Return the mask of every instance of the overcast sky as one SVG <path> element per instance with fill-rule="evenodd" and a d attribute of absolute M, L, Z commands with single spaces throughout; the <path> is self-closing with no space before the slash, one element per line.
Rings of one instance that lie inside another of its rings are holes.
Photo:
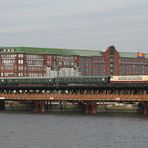
<path fill-rule="evenodd" d="M 139 51 L 148 52 L 148 0 L 0 0 L 0 46 L 22 46 L 45 47 L 50 47 L 80 49 L 94 49 L 103 50 L 107 47 L 113 44 L 120 51 L 132 51 L 136 52 Z"/>

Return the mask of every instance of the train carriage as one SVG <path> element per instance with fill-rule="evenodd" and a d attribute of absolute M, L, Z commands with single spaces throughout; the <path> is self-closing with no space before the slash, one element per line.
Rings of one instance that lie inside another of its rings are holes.
<path fill-rule="evenodd" d="M 144 88 L 148 87 L 148 75 L 134 75 L 130 76 L 115 76 L 111 77 L 110 82 L 110 86 L 115 87 L 121 87 L 128 88 L 126 87 L 130 88 L 134 87 L 135 89 L 135 87 L 140 88 L 138 87 Z"/>
<path fill-rule="evenodd" d="M 148 81 L 148 75 L 134 75 L 130 76 L 113 76 L 110 78 L 110 82 L 113 83 L 147 83 Z"/>
<path fill-rule="evenodd" d="M 58 84 L 59 85 L 68 85 L 66 86 L 73 85 L 80 85 L 78 84 L 85 85 L 91 85 L 93 84 L 98 85 L 107 84 L 108 82 L 108 76 L 75 76 L 77 77 L 72 76 L 70 77 L 58 77 L 54 78 L 42 77 L 1 77 L 0 80 L 0 86 L 10 87 L 17 86 L 15 87 L 23 86 L 27 87 L 32 86 L 50 86 L 54 85 L 53 86 Z"/>
<path fill-rule="evenodd" d="M 107 84 L 108 82 L 108 76 L 78 76 L 76 77 L 73 76 L 69 77 L 61 77 L 55 78 L 55 82 L 60 84 L 63 85 L 76 85 L 83 84 L 83 85 L 87 84 L 91 85 L 92 84 L 97 84 L 95 85 L 100 84 Z"/>

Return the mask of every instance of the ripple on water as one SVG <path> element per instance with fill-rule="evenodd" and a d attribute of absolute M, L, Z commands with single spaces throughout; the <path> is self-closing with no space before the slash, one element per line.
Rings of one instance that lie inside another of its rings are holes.
<path fill-rule="evenodd" d="M 0 113 L 0 147 L 5 148 L 48 148 L 46 147 L 55 148 L 115 148 L 119 148 L 117 147 L 124 148 L 147 148 L 148 144 L 148 133 L 147 135 L 148 127 L 148 119 L 146 116 L 133 114 L 100 114 L 93 116 L 82 114 L 72 114 L 74 113 L 66 114 L 21 114 L 14 114 Z"/>

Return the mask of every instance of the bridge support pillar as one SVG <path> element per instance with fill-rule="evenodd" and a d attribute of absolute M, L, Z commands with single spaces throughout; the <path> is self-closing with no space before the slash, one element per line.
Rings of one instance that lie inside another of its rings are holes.
<path fill-rule="evenodd" d="M 35 112 L 40 113 L 44 113 L 45 111 L 45 101 L 36 101 L 35 104 Z"/>
<path fill-rule="evenodd" d="M 85 109 L 86 113 L 88 113 L 95 114 L 97 111 L 97 105 L 96 101 L 87 101 L 86 104 Z"/>
<path fill-rule="evenodd" d="M 148 102 L 144 102 L 144 114 L 147 115 L 148 115 Z"/>
<path fill-rule="evenodd" d="M 4 111 L 5 109 L 5 100 L 0 100 L 0 111 Z"/>
<path fill-rule="evenodd" d="M 59 101 L 59 110 L 62 111 L 63 111 L 63 101 Z"/>

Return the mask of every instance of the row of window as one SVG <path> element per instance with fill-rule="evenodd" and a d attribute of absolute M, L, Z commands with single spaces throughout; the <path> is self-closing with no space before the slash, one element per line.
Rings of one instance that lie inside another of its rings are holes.
<path fill-rule="evenodd" d="M 147 59 L 143 59 L 133 58 L 120 58 L 119 60 L 120 62 L 124 62 L 137 63 L 147 63 L 148 61 Z"/>
<path fill-rule="evenodd" d="M 5 49 L 4 47 L 3 52 L 14 52 L 16 50 L 14 49 Z"/>
<path fill-rule="evenodd" d="M 80 69 L 81 72 L 105 72 L 105 69 L 99 68 L 101 69 L 90 69 L 86 68 L 84 69 Z"/>
<path fill-rule="evenodd" d="M 77 59 L 75 56 L 75 58 L 72 56 L 67 57 L 65 56 L 58 56 L 54 58 L 58 60 L 64 60 L 62 61 L 67 60 L 72 60 Z M 27 59 L 43 59 L 44 58 L 43 55 L 25 55 Z M 1 54 L 1 57 L 4 58 L 14 58 L 18 55 L 16 54 Z M 20 58 L 23 58 L 24 56 L 24 54 L 18 54 L 19 59 Z M 50 59 L 53 57 L 48 55 L 47 58 Z"/>
<path fill-rule="evenodd" d="M 16 56 L 16 54 L 3 54 L 2 53 L 1 58 L 15 58 Z"/>
<path fill-rule="evenodd" d="M 80 67 L 89 67 L 93 66 L 95 68 L 104 68 L 105 66 L 105 64 L 99 63 L 100 64 L 96 63 L 93 64 L 89 63 L 80 63 Z"/>
<path fill-rule="evenodd" d="M 59 62 L 54 61 L 53 64 L 53 66 L 61 66 L 62 65 L 73 66 L 76 65 L 74 66 L 78 65 L 74 62 L 67 61 Z M 51 65 L 51 62 L 50 63 Z"/>
<path fill-rule="evenodd" d="M 70 60 L 70 61 L 78 58 L 71 56 L 54 56 L 54 59 L 59 60 L 64 60 L 62 61 L 66 60 Z"/>
<path fill-rule="evenodd" d="M 43 55 L 26 55 L 27 58 L 34 59 L 44 58 Z"/>
<path fill-rule="evenodd" d="M 43 61 L 33 60 L 34 61 L 30 60 L 28 60 L 25 62 L 29 65 L 43 65 Z"/>
<path fill-rule="evenodd" d="M 41 77 L 46 75 L 44 73 L 44 75 L 41 73 L 28 73 L 28 76 L 31 77 Z"/>
<path fill-rule="evenodd" d="M 44 70 L 43 67 L 28 67 L 28 70 L 31 71 L 43 71 Z"/>
<path fill-rule="evenodd" d="M 17 55 L 17 54 L 1 54 L 1 58 L 15 58 Z M 18 54 L 18 55 L 19 58 L 23 58 L 23 54 Z"/>
<path fill-rule="evenodd" d="M 104 57 L 99 57 L 101 56 L 97 57 L 92 57 L 92 60 L 93 62 L 98 61 L 96 62 L 100 61 L 104 61 Z"/>
<path fill-rule="evenodd" d="M 91 66 L 93 64 L 91 63 L 80 63 L 80 66 Z"/>
<path fill-rule="evenodd" d="M 5 66 L 4 69 L 7 70 L 14 70 L 14 66 Z M 2 67 L 1 69 L 3 69 Z"/>
<path fill-rule="evenodd" d="M 5 64 L 14 64 L 15 62 L 15 60 L 8 59 L 6 60 L 2 60 L 2 63 Z M 23 60 L 18 60 L 18 64 L 23 64 Z"/>
<path fill-rule="evenodd" d="M 2 77 L 6 77 L 15 76 L 21 77 L 25 76 L 34 77 L 40 77 L 45 76 L 45 74 L 39 73 L 28 73 L 28 75 L 25 73 L 18 73 L 18 76 L 16 73 L 8 72 L 4 73 L 2 72 L 0 73 Z"/>
<path fill-rule="evenodd" d="M 124 71 L 120 70 L 119 73 L 121 75 L 126 75 L 139 74 L 145 74 L 145 72 L 143 71 L 135 71 L 137 70 L 133 71 Z"/>
<path fill-rule="evenodd" d="M 137 65 L 127 64 L 129 65 L 125 64 L 127 65 L 123 64 L 125 65 L 121 64 L 120 67 L 122 69 L 127 69 L 131 68 L 129 69 L 136 68 L 141 68 L 141 69 L 146 67 L 143 65 Z"/>
<path fill-rule="evenodd" d="M 6 77 L 11 76 L 17 76 L 13 73 L 5 73 L 1 72 L 1 76 L 4 77 L 2 76 Z"/>
<path fill-rule="evenodd" d="M 15 60 L 2 60 L 2 63 L 5 64 L 14 64 L 15 62 Z"/>
<path fill-rule="evenodd" d="M 80 63 L 83 62 L 91 62 L 92 61 L 91 58 L 85 57 L 80 57 Z"/>
<path fill-rule="evenodd" d="M 85 76 L 90 75 L 93 76 L 91 75 L 96 76 L 104 76 L 106 74 L 104 73 L 81 73 L 81 75 L 85 75 Z"/>
<path fill-rule="evenodd" d="M 43 65 L 43 61 L 39 61 L 35 60 L 37 61 L 28 60 L 27 63 L 30 65 Z M 15 62 L 15 60 L 12 60 L 8 59 L 6 60 L 2 60 L 2 63 L 5 64 L 14 64 Z M 19 59 L 18 62 L 18 64 L 23 64 L 24 62 L 24 61 Z"/>

